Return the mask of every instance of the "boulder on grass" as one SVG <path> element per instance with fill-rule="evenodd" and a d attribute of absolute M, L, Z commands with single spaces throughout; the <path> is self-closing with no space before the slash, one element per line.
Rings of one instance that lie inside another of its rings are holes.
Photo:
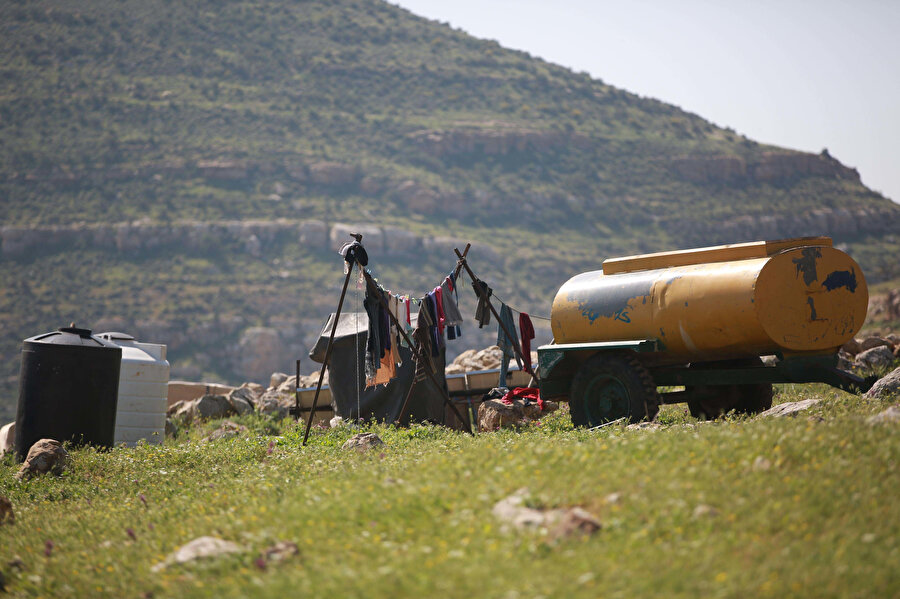
<path fill-rule="evenodd" d="M 880 345 L 873 348 L 860 352 L 856 357 L 856 364 L 861 367 L 875 370 L 889 367 L 893 364 L 894 356 L 893 352 L 889 346 L 885 345 Z"/>
<path fill-rule="evenodd" d="M 875 348 L 885 346 L 892 349 L 891 343 L 887 339 L 877 336 L 873 336 L 861 340 L 859 344 L 859 353 Z"/>
<path fill-rule="evenodd" d="M 255 407 L 260 414 L 266 414 L 272 416 L 277 419 L 282 419 L 288 416 L 290 407 L 276 391 L 268 391 L 257 400 Z"/>
<path fill-rule="evenodd" d="M 488 399 L 481 403 L 478 410 L 478 423 L 479 431 L 484 432 L 499 430 L 501 428 L 519 428 L 539 419 L 544 415 L 558 409 L 558 403 L 550 401 L 543 401 L 543 410 L 537 402 L 521 399 L 513 399 L 510 404 L 500 399 Z"/>
<path fill-rule="evenodd" d="M 50 439 L 41 439 L 31 446 L 23 464 L 15 476 L 19 480 L 26 480 L 34 476 L 48 472 L 58 476 L 67 470 L 70 464 L 70 458 L 68 453 L 57 440 Z"/>
<path fill-rule="evenodd" d="M 246 431 L 248 427 L 229 421 L 224 421 L 218 429 L 214 430 L 211 434 L 206 437 L 206 441 L 214 441 L 236 437 L 241 433 Z"/>
<path fill-rule="evenodd" d="M 9 499 L 1 495 L 0 496 L 0 525 L 9 524 L 13 524 L 15 521 L 15 516 L 13 510 L 12 504 Z"/>
<path fill-rule="evenodd" d="M 808 399 L 795 402 L 788 402 L 777 405 L 759 414 L 758 417 L 794 417 L 800 412 L 807 410 L 822 401 L 818 399 Z"/>
<path fill-rule="evenodd" d="M 493 515 L 506 525 L 522 529 L 545 529 L 551 542 L 575 535 L 584 536 L 594 534 L 603 528 L 601 522 L 581 507 L 539 509 L 526 505 L 529 494 L 528 490 L 523 488 L 496 503 L 492 510 Z"/>
<path fill-rule="evenodd" d="M 221 418 L 232 414 L 234 410 L 226 397 L 222 395 L 205 395 L 197 401 L 196 407 L 198 414 L 201 419 L 208 420 Z"/>
<path fill-rule="evenodd" d="M 878 380 L 866 394 L 866 397 L 873 398 L 885 398 L 900 393 L 900 367 Z"/>
<path fill-rule="evenodd" d="M 285 373 L 275 372 L 270 375 L 270 382 L 269 389 L 276 389 L 283 383 L 287 380 L 289 376 Z"/>
<path fill-rule="evenodd" d="M 253 411 L 255 403 L 258 397 L 250 388 L 243 386 L 232 391 L 227 397 L 228 402 L 232 411 L 238 415 L 242 415 Z"/>
<path fill-rule="evenodd" d="M 217 558 L 225 555 L 244 552 L 244 548 L 233 542 L 224 540 L 214 537 L 205 536 L 195 539 L 180 547 L 168 556 L 164 562 L 157 564 L 150 569 L 154 572 L 159 572 L 171 565 L 188 563 L 196 560 Z"/>
<path fill-rule="evenodd" d="M 361 453 L 384 446 L 384 442 L 373 432 L 356 434 L 346 441 L 342 446 L 342 450 L 355 450 Z"/>
<path fill-rule="evenodd" d="M 900 422 L 900 405 L 894 405 L 878 414 L 872 416 L 867 419 L 867 423 L 872 424 L 883 424 Z"/>

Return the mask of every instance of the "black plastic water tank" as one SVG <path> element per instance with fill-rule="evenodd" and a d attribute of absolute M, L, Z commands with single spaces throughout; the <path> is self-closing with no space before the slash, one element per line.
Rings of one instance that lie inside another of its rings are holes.
<path fill-rule="evenodd" d="M 22 462 L 33 444 L 43 438 L 108 447 L 113 446 L 121 355 L 121 347 L 91 335 L 90 330 L 64 326 L 57 331 L 29 338 L 23 342 L 16 424 L 15 446 L 17 459 Z"/>

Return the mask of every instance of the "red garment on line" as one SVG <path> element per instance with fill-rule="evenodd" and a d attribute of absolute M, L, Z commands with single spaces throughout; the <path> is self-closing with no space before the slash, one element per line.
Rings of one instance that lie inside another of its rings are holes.
<path fill-rule="evenodd" d="M 531 358 L 531 353 L 530 346 L 531 340 L 535 338 L 535 332 L 530 318 L 527 313 L 521 312 L 519 315 L 519 326 L 521 338 L 521 344 L 525 365 L 528 372 L 533 373 Z"/>
<path fill-rule="evenodd" d="M 442 296 L 442 288 L 439 286 L 434 289 L 437 312 L 438 316 L 438 326 L 439 334 L 443 336 L 445 325 L 445 315 L 443 307 Z"/>

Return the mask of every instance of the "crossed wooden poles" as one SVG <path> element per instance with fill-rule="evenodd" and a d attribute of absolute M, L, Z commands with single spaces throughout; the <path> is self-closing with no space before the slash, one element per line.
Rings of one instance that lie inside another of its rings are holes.
<path fill-rule="evenodd" d="M 302 445 L 306 445 L 310 431 L 313 417 L 316 410 L 325 372 L 330 360 L 335 335 L 350 279 L 357 264 L 353 262 L 349 268 L 344 281 L 336 313 L 334 318 L 313 401 L 306 424 Z M 394 314 L 389 308 L 381 290 L 368 272 L 363 269 L 363 275 L 369 288 L 379 299 L 397 330 L 410 348 L 416 347 L 405 331 L 405 326 L 398 322 Z M 536 379 L 536 375 L 526 364 L 516 336 L 512 335 L 500 318 L 483 289 L 476 285 L 475 287 L 480 299 L 485 303 L 499 323 L 505 335 L 512 341 L 514 351 L 532 377 Z M 445 388 L 428 368 L 423 366 L 423 370 L 437 390 L 443 395 L 443 401 L 454 413 L 461 422 L 465 422 L 461 414 L 450 398 Z M 464 268 L 472 280 L 478 280 L 467 263 L 467 254 L 472 244 L 467 244 L 463 252 L 458 249 L 454 250 L 458 258 L 455 274 L 457 278 L 461 269 Z M 411 385 L 396 421 L 401 421 L 407 409 L 415 381 Z M 295 413 L 300 417 L 299 394 L 295 396 Z M 350 236 L 354 238 L 360 243 L 363 235 L 354 233 Z M 470 422 L 466 432 L 474 436 Z"/>

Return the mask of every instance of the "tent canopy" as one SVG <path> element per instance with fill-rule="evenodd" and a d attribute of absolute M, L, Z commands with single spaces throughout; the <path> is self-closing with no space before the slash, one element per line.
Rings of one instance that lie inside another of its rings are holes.
<path fill-rule="evenodd" d="M 406 425 L 411 421 L 445 424 L 444 397 L 448 390 L 444 373 L 445 353 L 443 349 L 433 360 L 438 371 L 434 375 L 443 388 L 439 389 L 427 378 L 419 383 L 414 382 L 415 364 L 411 349 L 400 346 L 399 351 L 402 364 L 397 367 L 397 377 L 386 384 L 365 388 L 364 361 L 368 327 L 368 318 L 365 312 L 341 313 L 335 334 L 333 347 L 329 365 L 329 384 L 335 414 L 349 420 L 359 419 L 392 422 L 397 420 L 407 395 L 412 387 L 408 409 L 402 424 Z M 319 363 L 324 361 L 335 316 L 333 312 L 327 320 L 314 346 L 309 353 L 311 359 Z M 416 315 L 412 315 L 414 327 Z"/>

